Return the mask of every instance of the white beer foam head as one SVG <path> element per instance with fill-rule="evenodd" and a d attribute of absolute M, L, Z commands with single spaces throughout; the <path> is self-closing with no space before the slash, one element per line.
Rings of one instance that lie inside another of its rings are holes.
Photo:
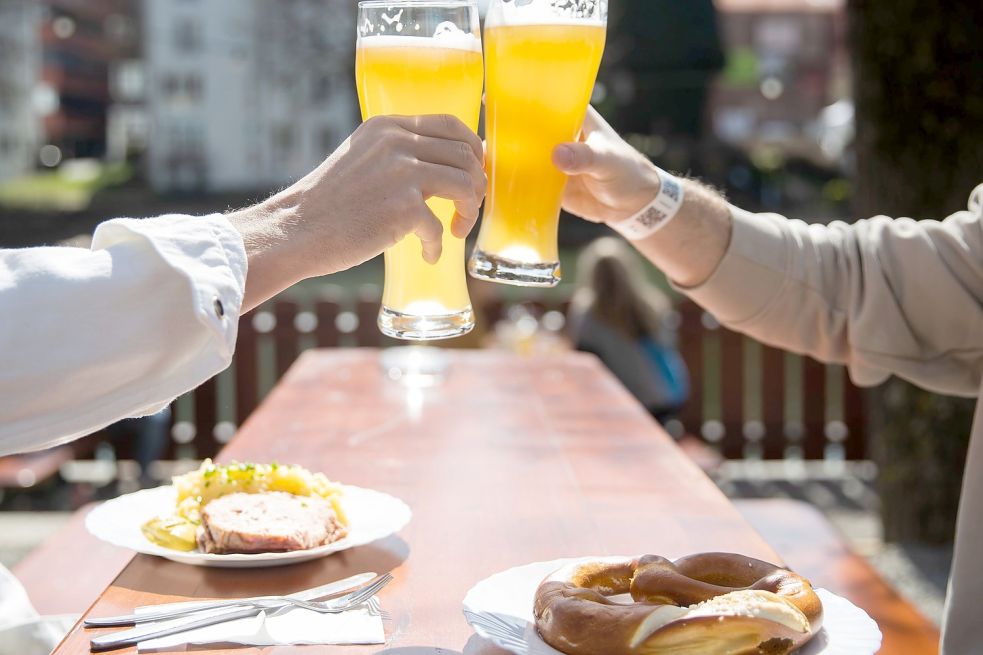
<path fill-rule="evenodd" d="M 403 47 L 426 48 L 442 48 L 472 51 L 481 54 L 481 44 L 479 39 L 473 35 L 465 34 L 461 38 L 451 39 L 432 37 L 393 36 L 375 36 L 361 37 L 358 41 L 359 47 Z"/>
<path fill-rule="evenodd" d="M 486 19 L 486 25 L 493 27 L 503 25 L 584 25 L 605 26 L 607 17 L 607 0 L 492 0 Z"/>
<path fill-rule="evenodd" d="M 361 47 L 439 47 L 453 49 L 468 50 L 481 53 L 481 42 L 479 37 L 473 34 L 462 31 L 454 23 L 446 22 L 438 25 L 433 36 L 425 36 L 421 34 L 416 36 L 406 35 L 379 35 L 363 36 L 359 38 L 358 42 Z"/>

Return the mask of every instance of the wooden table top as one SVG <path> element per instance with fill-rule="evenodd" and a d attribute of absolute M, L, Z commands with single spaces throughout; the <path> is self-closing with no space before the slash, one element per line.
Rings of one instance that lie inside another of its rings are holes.
<path fill-rule="evenodd" d="M 669 437 L 593 356 L 574 353 L 539 359 L 521 359 L 504 353 L 451 351 L 447 378 L 437 387 L 414 390 L 385 376 L 377 350 L 309 351 L 298 361 L 222 454 L 220 460 L 295 462 L 339 481 L 384 491 L 405 500 L 415 512 L 411 523 L 397 536 L 308 563 L 283 568 L 243 570 L 198 568 L 138 554 L 88 612 L 95 617 L 128 613 L 136 606 L 183 599 L 290 593 L 365 571 L 392 571 L 397 578 L 379 597 L 390 614 L 386 646 L 322 647 L 322 652 L 486 655 L 501 651 L 474 635 L 461 614 L 461 600 L 476 582 L 496 572 L 526 563 L 572 556 L 658 554 L 673 558 L 694 552 L 724 550 L 775 561 L 779 559 L 705 475 L 680 452 Z M 55 653 L 88 653 L 88 639 L 103 632 L 75 627 Z M 312 652 L 309 647 L 237 650 L 273 653 Z"/>

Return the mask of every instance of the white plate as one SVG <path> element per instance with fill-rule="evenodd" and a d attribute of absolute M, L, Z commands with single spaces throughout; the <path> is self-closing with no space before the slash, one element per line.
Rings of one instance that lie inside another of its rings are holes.
<path fill-rule="evenodd" d="M 385 493 L 353 486 L 344 486 L 343 506 L 350 522 L 348 535 L 339 541 L 312 549 L 282 553 L 209 555 L 198 551 L 183 552 L 162 547 L 151 542 L 142 534 L 141 527 L 145 522 L 157 516 L 171 512 L 175 506 L 176 492 L 172 486 L 162 486 L 125 495 L 106 502 L 92 511 L 86 518 L 86 527 L 93 535 L 110 543 L 146 554 L 159 556 L 176 562 L 199 566 L 234 568 L 270 567 L 297 563 L 322 557 L 332 553 L 363 545 L 390 535 L 402 529 L 411 519 L 411 510 L 404 502 Z"/>
<path fill-rule="evenodd" d="M 533 610 L 535 591 L 544 578 L 561 567 L 577 560 L 567 559 L 531 564 L 514 568 L 494 575 L 480 582 L 468 592 L 464 600 L 464 609 L 477 614 L 492 614 L 514 627 L 517 636 L 521 635 L 521 644 L 506 642 L 489 634 L 478 626 L 474 626 L 475 632 L 502 648 L 518 655 L 564 655 L 544 642 L 534 626 Z M 845 599 L 820 588 L 816 590 L 824 606 L 824 627 L 806 647 L 797 651 L 797 655 L 872 655 L 880 649 L 882 636 L 876 624 L 864 611 Z"/>

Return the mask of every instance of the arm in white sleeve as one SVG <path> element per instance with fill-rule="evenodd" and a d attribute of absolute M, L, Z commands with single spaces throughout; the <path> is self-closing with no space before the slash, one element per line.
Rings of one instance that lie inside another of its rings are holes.
<path fill-rule="evenodd" d="M 125 417 L 152 413 L 226 368 L 231 362 L 246 279 L 247 260 L 241 236 L 223 216 L 194 217 L 177 215 L 143 220 L 117 219 L 98 226 L 91 250 L 72 248 L 36 248 L 0 251 L 0 455 L 49 447 L 83 436 Z"/>

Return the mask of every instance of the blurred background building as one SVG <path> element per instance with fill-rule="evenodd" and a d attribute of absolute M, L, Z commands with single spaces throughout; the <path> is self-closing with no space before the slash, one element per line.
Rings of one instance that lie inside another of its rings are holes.
<path fill-rule="evenodd" d="M 352 66 L 355 3 L 306 1 L 226 0 L 195 1 L 145 0 L 144 28 L 147 99 L 151 123 L 147 172 L 150 184 L 157 190 L 221 191 L 275 187 L 300 177 L 325 158 L 357 125 Z"/>
<path fill-rule="evenodd" d="M 844 0 L 719 0 L 718 7 L 722 14 L 721 26 L 728 53 L 727 67 L 714 85 L 710 99 L 709 114 L 715 135 L 725 142 L 751 151 L 762 146 L 781 146 L 788 154 L 811 160 L 821 165 L 837 165 L 846 145 L 843 140 L 833 141 L 828 134 L 829 106 L 853 116 L 845 106 L 850 104 L 851 87 Z"/>
<path fill-rule="evenodd" d="M 322 160 L 352 131 L 359 120 L 352 76 L 355 3 L 306 1 L 228 0 L 170 2 L 166 0 L 2 0 L 0 12 L 0 179 L 8 179 L 77 159 L 132 163 L 153 190 L 211 192 L 267 189 L 297 178 Z"/>
<path fill-rule="evenodd" d="M 109 65 L 115 55 L 115 44 L 107 32 L 118 3 L 113 0 L 45 0 L 42 4 L 41 40 L 42 62 L 41 85 L 39 89 L 45 146 L 40 155 L 41 163 L 50 166 L 64 159 L 100 158 L 105 156 L 107 118 L 111 102 L 108 79 Z"/>
<path fill-rule="evenodd" d="M 149 143 L 150 128 L 147 104 L 147 88 L 143 44 L 142 0 L 117 0 L 117 12 L 108 17 L 105 26 L 107 39 L 114 44 L 114 51 L 108 67 L 108 85 L 111 102 L 107 115 L 106 160 L 112 162 L 141 162 Z"/>
<path fill-rule="evenodd" d="M 40 124 L 34 104 L 34 96 L 41 69 L 40 16 L 37 4 L 32 0 L 3 0 L 0 4 L 0 180 L 24 174 L 34 168 L 40 141 Z"/>

